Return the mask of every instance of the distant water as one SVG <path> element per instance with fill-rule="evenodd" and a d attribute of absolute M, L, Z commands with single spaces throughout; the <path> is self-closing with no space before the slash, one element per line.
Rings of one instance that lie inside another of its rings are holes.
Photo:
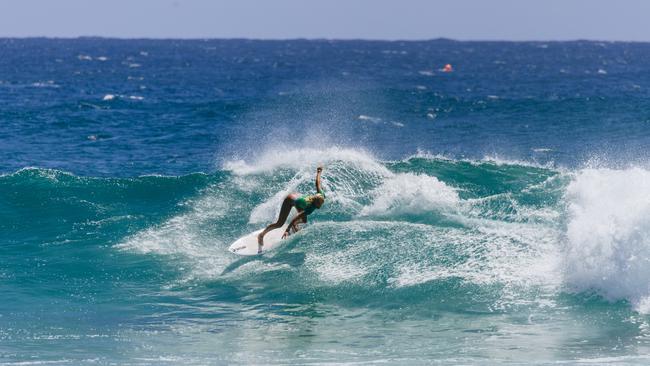
<path fill-rule="evenodd" d="M 128 365 L 225 364 L 603 364 L 648 364 L 650 353 L 650 44 L 581 42 L 520 43 L 431 41 L 421 42 L 200 40 L 192 41 L 87 39 L 67 40 L 43 39 L 0 39 L 0 295 L 0 364 L 124 364 Z M 283 197 L 291 191 L 311 192 L 316 165 L 324 164 L 325 207 L 311 215 L 309 225 L 276 251 L 246 259 L 225 250 L 237 238 L 273 220 Z M 450 74 L 439 70 L 449 62 L 455 69 Z"/>

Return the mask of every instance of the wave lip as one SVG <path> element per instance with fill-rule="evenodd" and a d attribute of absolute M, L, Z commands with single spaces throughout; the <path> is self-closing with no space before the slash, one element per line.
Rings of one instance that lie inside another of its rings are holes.
<path fill-rule="evenodd" d="M 579 291 L 594 291 L 609 300 L 628 300 L 638 312 L 650 313 L 650 208 L 650 171 L 639 168 L 621 170 L 588 168 L 578 172 L 574 179 L 567 188 L 566 195 L 568 206 L 566 274 L 568 285 Z"/>
<path fill-rule="evenodd" d="M 254 162 L 248 163 L 242 160 L 238 160 L 228 161 L 223 164 L 223 168 L 238 175 L 243 175 L 265 173 L 271 172 L 276 169 L 286 167 L 302 169 L 311 168 L 315 169 L 315 165 L 338 161 L 347 162 L 365 170 L 377 170 L 381 172 L 387 172 L 387 169 L 373 158 L 370 154 L 364 151 L 353 149 L 332 147 L 325 149 L 313 149 L 309 148 L 295 149 L 278 149 L 267 151 L 259 156 Z"/>

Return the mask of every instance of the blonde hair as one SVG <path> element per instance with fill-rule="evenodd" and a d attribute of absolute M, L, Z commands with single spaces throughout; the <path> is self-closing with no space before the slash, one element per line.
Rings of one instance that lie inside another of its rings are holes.
<path fill-rule="evenodd" d="M 324 203 L 325 199 L 321 194 L 314 194 L 316 195 L 312 195 L 310 201 L 320 201 L 322 205 Z"/>

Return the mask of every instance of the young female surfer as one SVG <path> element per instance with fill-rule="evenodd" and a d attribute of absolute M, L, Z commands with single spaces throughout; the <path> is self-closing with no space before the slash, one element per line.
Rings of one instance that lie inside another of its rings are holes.
<path fill-rule="evenodd" d="M 283 226 L 293 206 L 297 209 L 298 214 L 294 216 L 282 237 L 286 238 L 292 228 L 296 233 L 299 229 L 297 223 L 302 222 L 307 223 L 307 216 L 312 213 L 315 209 L 319 209 L 325 201 L 325 196 L 321 186 L 321 173 L 323 169 L 320 165 L 317 170 L 315 185 L 317 194 L 300 196 L 298 193 L 290 193 L 283 201 L 278 219 L 275 223 L 271 224 L 262 231 L 258 236 L 259 253 L 263 245 L 263 237 L 270 231 L 279 228 Z"/>

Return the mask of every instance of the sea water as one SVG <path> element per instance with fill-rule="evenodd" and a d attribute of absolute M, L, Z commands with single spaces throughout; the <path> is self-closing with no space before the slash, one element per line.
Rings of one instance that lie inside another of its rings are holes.
<path fill-rule="evenodd" d="M 650 44 L 585 42 L 458 42 L 443 40 L 422 42 L 191 40 L 119 40 L 86 38 L 78 39 L 1 39 L 0 46 L 0 364 L 122 365 L 231 364 L 648 364 L 650 358 L 650 170 L 647 147 L 650 142 Z M 277 250 L 258 257 L 240 257 L 226 251 L 234 240 L 275 220 L 283 198 L 290 192 L 313 193 L 316 166 L 323 165 L 324 206 L 309 217 L 309 223 Z M 448 62 L 454 72 L 441 71 Z"/>

